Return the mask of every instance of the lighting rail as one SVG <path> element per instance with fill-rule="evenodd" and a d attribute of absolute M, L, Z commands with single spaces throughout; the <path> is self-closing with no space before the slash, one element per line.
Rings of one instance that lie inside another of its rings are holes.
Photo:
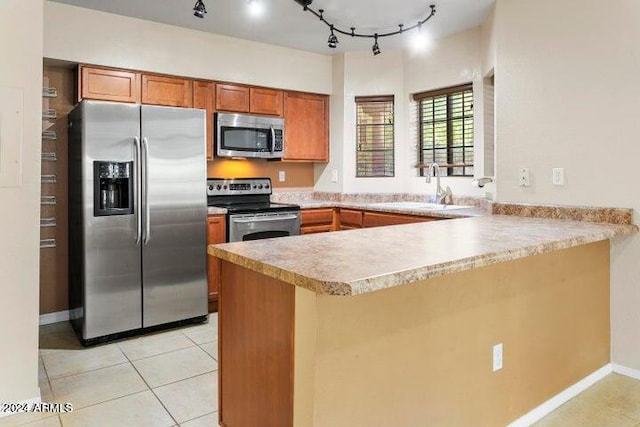
<path fill-rule="evenodd" d="M 374 42 L 372 49 L 373 55 L 378 55 L 381 51 L 377 41 L 380 38 L 397 35 L 417 28 L 420 30 L 423 24 L 424 24 L 434 16 L 436 11 L 435 5 L 430 5 L 430 11 L 429 15 L 414 25 L 407 27 L 403 24 L 399 24 L 399 30 L 382 33 L 357 33 L 355 27 L 351 27 L 349 32 L 341 29 L 325 19 L 323 9 L 319 9 L 316 11 L 309 7 L 313 0 L 293 0 L 302 6 L 304 11 L 307 11 L 313 14 L 329 27 L 331 32 L 328 41 L 328 47 L 332 48 L 336 48 L 339 42 L 335 33 L 337 33 L 353 37 L 368 38 L 373 38 Z"/>

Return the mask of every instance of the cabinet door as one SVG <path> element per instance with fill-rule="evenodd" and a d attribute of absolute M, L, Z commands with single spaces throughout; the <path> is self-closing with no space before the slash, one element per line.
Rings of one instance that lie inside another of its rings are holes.
<path fill-rule="evenodd" d="M 250 113 L 281 116 L 283 115 L 283 92 L 279 90 L 260 88 L 250 88 Z"/>
<path fill-rule="evenodd" d="M 334 225 L 335 221 L 335 210 L 332 208 L 320 208 L 316 209 L 305 209 L 301 210 L 301 234 L 309 234 L 314 233 L 334 231 L 335 229 Z"/>
<path fill-rule="evenodd" d="M 209 312 L 217 311 L 217 306 L 220 278 L 220 259 L 209 255 L 207 257 L 207 266 L 209 293 Z M 207 245 L 226 242 L 226 215 L 209 215 L 207 221 Z"/>
<path fill-rule="evenodd" d="M 242 112 L 247 113 L 250 109 L 250 91 L 249 87 L 225 84 L 216 84 L 216 110 L 219 111 Z"/>
<path fill-rule="evenodd" d="M 215 93 L 215 85 L 213 82 L 199 81 L 193 81 L 193 107 L 207 110 L 206 111 L 206 122 L 207 160 L 213 160 L 213 121 Z"/>
<path fill-rule="evenodd" d="M 340 209 L 340 230 L 344 229 L 361 228 L 363 223 L 363 212 L 359 210 L 347 209 Z"/>
<path fill-rule="evenodd" d="M 284 160 L 291 160 L 314 161 L 325 162 L 329 160 L 329 143 L 328 96 L 294 92 L 285 92 L 284 101 L 285 133 L 285 145 Z"/>
<path fill-rule="evenodd" d="M 84 66 L 80 66 L 79 91 L 80 99 L 87 99 L 135 103 L 140 103 L 141 81 L 141 75 L 135 72 L 100 68 Z"/>
<path fill-rule="evenodd" d="M 394 214 L 371 212 L 364 212 L 363 221 L 364 227 L 373 227 L 391 225 L 404 224 L 422 222 L 437 220 L 438 218 L 431 217 L 415 216 L 410 215 Z"/>
<path fill-rule="evenodd" d="M 192 84 L 191 80 L 187 79 L 173 77 L 143 74 L 142 77 L 142 103 L 146 104 L 181 107 L 192 107 Z"/>

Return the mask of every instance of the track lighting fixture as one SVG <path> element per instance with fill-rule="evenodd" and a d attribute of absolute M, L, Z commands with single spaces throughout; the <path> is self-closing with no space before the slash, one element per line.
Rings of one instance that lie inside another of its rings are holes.
<path fill-rule="evenodd" d="M 331 48 L 336 48 L 338 43 L 339 43 L 337 36 L 334 33 L 334 29 L 332 24 L 331 26 L 331 33 L 328 39 L 328 47 Z"/>
<path fill-rule="evenodd" d="M 303 10 L 311 13 L 324 23 L 332 30 L 328 40 L 328 48 L 335 48 L 338 43 L 338 39 L 334 32 L 353 37 L 368 38 L 374 38 L 374 43 L 372 47 L 372 51 L 375 56 L 381 53 L 378 43 L 378 38 L 381 38 L 395 35 L 418 28 L 419 30 L 422 25 L 434 16 L 436 11 L 435 5 L 430 5 L 430 13 L 423 19 L 414 25 L 405 28 L 403 24 L 398 24 L 399 30 L 383 33 L 357 33 L 355 27 L 351 27 L 349 31 L 345 31 L 337 27 L 324 18 L 324 9 L 313 10 L 310 6 L 313 0 L 293 0 L 302 6 Z"/>
<path fill-rule="evenodd" d="M 378 34 L 375 34 L 374 37 L 374 44 L 372 47 L 372 51 L 374 56 L 375 56 L 381 53 L 380 46 L 379 48 L 378 41 Z"/>
<path fill-rule="evenodd" d="M 208 13 L 207 12 L 206 7 L 203 1 L 201 0 L 197 0 L 195 4 L 193 9 L 194 13 L 194 17 L 195 16 L 199 18 L 204 18 L 204 14 Z"/>

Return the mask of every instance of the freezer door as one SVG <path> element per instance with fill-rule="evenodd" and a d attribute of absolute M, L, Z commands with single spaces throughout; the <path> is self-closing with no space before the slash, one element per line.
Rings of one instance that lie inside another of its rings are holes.
<path fill-rule="evenodd" d="M 144 164 L 143 169 L 143 326 L 147 327 L 206 315 L 208 311 L 206 269 L 206 167 L 205 111 L 201 110 L 152 106 L 141 106 L 141 127 Z"/>
<path fill-rule="evenodd" d="M 89 339 L 140 328 L 142 324 L 141 299 L 141 244 L 137 242 L 137 217 L 139 206 L 133 197 L 133 213 L 97 216 L 94 203 L 100 203 L 95 166 L 99 162 L 127 163 L 131 169 L 134 189 L 137 183 L 135 171 L 138 165 L 134 160 L 140 124 L 140 106 L 115 103 L 84 101 L 71 116 L 70 143 L 70 270 L 72 297 L 78 304 L 71 308 L 77 317 L 82 318 L 83 339 Z"/>

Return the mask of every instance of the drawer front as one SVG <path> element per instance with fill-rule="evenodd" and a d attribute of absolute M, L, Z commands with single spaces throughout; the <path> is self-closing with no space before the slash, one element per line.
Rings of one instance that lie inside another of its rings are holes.
<path fill-rule="evenodd" d="M 389 214 L 373 212 L 365 212 L 363 222 L 365 227 L 373 227 L 391 225 L 415 223 L 436 220 L 436 218 L 430 217 L 415 216 L 398 214 Z"/>
<path fill-rule="evenodd" d="M 301 229 L 301 234 L 312 234 L 325 232 L 329 232 L 333 231 L 331 225 L 313 225 L 311 226 L 302 226 Z"/>
<path fill-rule="evenodd" d="M 331 225 L 333 222 L 333 208 L 323 208 L 321 209 L 305 209 L 301 210 L 301 225 L 303 226 L 307 225 L 322 224 L 326 224 Z"/>
<path fill-rule="evenodd" d="M 358 210 L 346 209 L 340 209 L 340 224 L 354 228 L 362 227 L 363 221 L 363 212 Z"/>

